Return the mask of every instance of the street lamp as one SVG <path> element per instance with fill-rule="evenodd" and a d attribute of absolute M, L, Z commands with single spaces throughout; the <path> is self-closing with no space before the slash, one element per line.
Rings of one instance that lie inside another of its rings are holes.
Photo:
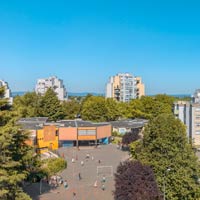
<path fill-rule="evenodd" d="M 42 177 L 40 180 L 40 194 L 42 194 Z"/>
<path fill-rule="evenodd" d="M 168 172 L 172 169 L 168 168 L 167 168 L 164 174 L 163 185 L 163 194 L 164 192 L 163 196 L 163 200 L 166 200 L 166 194 L 165 196 L 166 191 L 164 190 L 166 190 L 165 179 L 167 172 Z"/>

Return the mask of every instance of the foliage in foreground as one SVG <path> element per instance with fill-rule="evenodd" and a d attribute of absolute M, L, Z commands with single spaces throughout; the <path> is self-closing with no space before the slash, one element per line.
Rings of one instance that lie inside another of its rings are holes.
<path fill-rule="evenodd" d="M 10 111 L 5 109 L 5 100 L 0 98 L 0 117 L 1 121 L 0 126 L 0 199 L 7 200 L 13 200 L 17 199 L 28 200 L 31 198 L 23 192 L 20 186 L 21 182 L 26 178 L 29 173 L 28 169 L 32 163 L 33 166 L 34 162 L 33 151 L 25 142 L 28 138 L 28 133 L 20 129 L 16 124 L 14 120 L 16 116 Z M 0 93 L 2 93 L 2 90 L 0 90 Z"/>
<path fill-rule="evenodd" d="M 81 102 L 73 98 L 66 102 L 60 102 L 55 94 L 52 89 L 48 89 L 44 96 L 39 95 L 34 92 L 27 93 L 23 96 L 19 96 L 14 99 L 13 109 L 19 117 L 49 117 L 49 119 L 54 121 L 62 119 L 75 119 L 76 117 L 81 115 L 82 119 L 89 120 L 97 122 L 108 121 L 112 121 L 124 118 L 139 118 L 150 119 L 160 114 L 165 113 L 172 113 L 173 102 L 175 101 L 175 98 L 167 95 L 145 96 L 141 97 L 141 99 L 134 99 L 129 102 L 119 102 L 111 98 L 106 99 L 101 96 L 97 96 L 87 95 Z"/>
<path fill-rule="evenodd" d="M 168 200 L 197 200 L 200 196 L 200 186 L 198 182 L 198 178 L 200 177 L 200 166 L 198 161 L 186 136 L 186 128 L 179 120 L 174 118 L 174 116 L 166 114 L 163 114 L 151 120 L 145 129 L 143 141 L 139 142 L 134 142 L 131 146 L 131 150 L 133 158 L 138 160 L 145 164 L 151 166 L 153 169 L 160 189 L 164 194 L 164 189 L 163 185 L 165 182 L 165 186 L 166 198 Z"/>
<path fill-rule="evenodd" d="M 67 162 L 62 158 L 51 158 L 47 160 L 44 160 L 44 165 L 42 166 L 44 166 L 42 170 L 47 176 L 55 175 L 57 173 L 63 170 L 67 167 Z"/>
<path fill-rule="evenodd" d="M 137 140 L 140 138 L 139 133 L 140 129 L 134 129 L 134 131 L 130 132 L 129 132 L 123 135 L 122 140 L 122 144 L 124 145 L 128 145 Z"/>
<path fill-rule="evenodd" d="M 139 161 L 125 161 L 118 166 L 117 171 L 115 175 L 115 184 L 114 199 L 117 200 L 126 200 L 124 199 L 137 200 L 139 199 L 144 200 L 161 200 L 161 193 L 159 192 L 153 171 L 149 166 L 142 165 Z"/>

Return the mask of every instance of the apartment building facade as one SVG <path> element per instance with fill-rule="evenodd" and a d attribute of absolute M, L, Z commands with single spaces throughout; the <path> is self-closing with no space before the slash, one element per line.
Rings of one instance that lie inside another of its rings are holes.
<path fill-rule="evenodd" d="M 117 100 L 117 101 L 128 102 L 132 99 L 140 98 L 140 97 L 145 95 L 145 87 L 142 81 L 141 77 L 135 77 L 132 75 L 128 73 L 120 73 L 115 76 L 111 76 L 106 86 L 106 98 L 113 98 Z"/>
<path fill-rule="evenodd" d="M 2 80 L 0 80 L 0 87 L 4 87 L 5 88 L 5 92 L 3 96 L 1 97 L 0 98 L 4 98 L 8 99 L 8 102 L 11 106 L 13 103 L 13 97 L 11 95 L 11 91 L 8 85 L 8 83 Z"/>
<path fill-rule="evenodd" d="M 67 92 L 65 87 L 63 83 L 63 80 L 57 78 L 56 76 L 52 76 L 52 77 L 42 79 L 38 79 L 35 87 L 35 92 L 38 94 L 44 95 L 45 93 L 48 89 L 49 88 L 53 89 L 54 91 L 57 95 L 58 99 L 62 101 L 67 100 Z"/>
<path fill-rule="evenodd" d="M 200 97 L 200 90 L 196 90 L 194 94 L 193 98 L 191 102 L 185 101 L 179 101 L 174 104 L 174 112 L 175 116 L 179 119 L 186 125 L 186 129 L 188 138 L 192 141 L 193 145 L 197 147 L 200 147 Z"/>

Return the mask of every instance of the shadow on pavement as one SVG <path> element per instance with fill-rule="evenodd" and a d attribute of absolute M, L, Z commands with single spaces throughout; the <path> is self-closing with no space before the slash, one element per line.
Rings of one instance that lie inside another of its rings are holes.
<path fill-rule="evenodd" d="M 42 182 L 33 183 L 29 183 L 25 184 L 23 188 L 24 192 L 25 192 L 34 200 L 38 200 L 42 199 L 40 195 L 47 193 L 51 192 L 49 191 L 56 192 L 56 191 L 57 188 L 50 186 L 46 181 L 42 181 Z"/>

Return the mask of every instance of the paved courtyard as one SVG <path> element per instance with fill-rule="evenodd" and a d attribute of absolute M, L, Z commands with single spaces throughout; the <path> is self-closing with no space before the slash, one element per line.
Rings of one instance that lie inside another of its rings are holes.
<path fill-rule="evenodd" d="M 113 167 L 113 172 L 115 172 L 117 167 L 120 162 L 128 158 L 128 153 L 117 149 L 116 145 L 109 145 L 101 146 L 97 148 L 91 147 L 83 147 L 78 150 L 75 148 L 63 148 L 59 149 L 59 153 L 64 156 L 67 161 L 68 165 L 66 170 L 64 170 L 61 174 L 64 180 L 67 180 L 69 186 L 66 190 L 63 185 L 53 190 L 49 190 L 36 198 L 34 199 L 41 200 L 69 200 L 73 199 L 80 200 L 101 200 L 103 199 L 110 200 L 114 199 L 112 193 L 114 189 L 114 178 L 111 173 Z M 101 183 L 103 175 L 104 175 L 106 179 L 105 183 Z M 97 174 L 97 165 L 99 169 L 100 175 Z M 102 185 L 105 184 L 105 190 L 102 190 Z M 94 187 L 94 184 L 97 180 L 97 187 Z M 72 158 L 74 158 L 76 162 L 72 163 Z M 85 165 L 81 166 L 81 161 L 83 161 Z M 79 181 L 79 172 L 82 179 Z M 89 154 L 89 158 L 85 159 L 87 154 Z M 103 166 L 113 166 L 111 167 L 106 167 L 100 168 Z M 45 186 L 43 186 L 42 191 L 44 190 Z M 73 198 L 73 193 L 76 195 Z M 39 191 L 39 188 L 35 189 Z"/>

